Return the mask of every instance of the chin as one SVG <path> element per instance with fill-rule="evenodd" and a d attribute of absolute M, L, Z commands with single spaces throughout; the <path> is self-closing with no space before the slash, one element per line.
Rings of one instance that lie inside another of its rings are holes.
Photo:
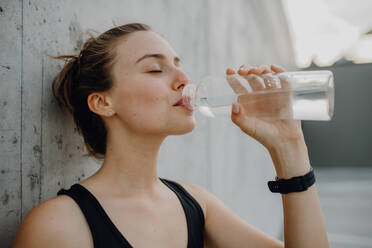
<path fill-rule="evenodd" d="M 193 118 L 192 117 L 189 121 L 185 121 L 180 124 L 176 125 L 176 127 L 172 129 L 171 134 L 172 135 L 180 135 L 188 133 L 194 130 L 196 125 L 195 123 L 195 119 Z"/>

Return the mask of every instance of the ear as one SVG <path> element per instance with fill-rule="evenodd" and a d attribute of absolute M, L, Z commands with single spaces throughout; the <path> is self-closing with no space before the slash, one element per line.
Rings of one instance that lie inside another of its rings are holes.
<path fill-rule="evenodd" d="M 114 115 L 115 113 L 113 109 L 112 102 L 109 95 L 107 93 L 101 92 L 93 92 L 88 96 L 87 101 L 89 109 L 96 114 L 103 117 L 110 117 Z"/>

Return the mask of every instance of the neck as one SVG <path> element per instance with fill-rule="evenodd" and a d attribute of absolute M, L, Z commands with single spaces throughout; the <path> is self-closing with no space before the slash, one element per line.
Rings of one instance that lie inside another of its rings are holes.
<path fill-rule="evenodd" d="M 105 158 L 103 165 L 94 176 L 100 183 L 103 183 L 103 188 L 110 187 L 110 191 L 112 194 L 132 196 L 131 195 L 151 194 L 154 190 L 156 183 L 158 183 L 157 164 L 158 154 L 161 144 L 165 138 L 164 136 L 159 136 L 139 134 L 124 132 L 120 134 L 116 131 L 114 134 L 109 132 L 107 139 L 107 146 Z"/>

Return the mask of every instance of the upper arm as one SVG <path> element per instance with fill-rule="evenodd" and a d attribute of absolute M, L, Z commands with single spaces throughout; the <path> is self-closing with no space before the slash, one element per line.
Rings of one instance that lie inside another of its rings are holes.
<path fill-rule="evenodd" d="M 60 196 L 42 203 L 33 209 L 27 214 L 18 231 L 13 244 L 12 248 L 34 248 L 53 247 L 57 248 L 62 247 L 71 247 L 71 231 L 73 228 L 73 223 L 68 215 L 70 204 L 66 198 Z"/>
<path fill-rule="evenodd" d="M 188 184 L 184 184 L 191 192 L 194 197 L 204 206 L 203 210 L 205 215 L 205 235 L 207 245 L 211 247 L 257 247 L 277 248 L 284 247 L 282 242 L 266 234 L 250 225 L 231 211 L 219 200 L 212 194 L 199 186 Z"/>

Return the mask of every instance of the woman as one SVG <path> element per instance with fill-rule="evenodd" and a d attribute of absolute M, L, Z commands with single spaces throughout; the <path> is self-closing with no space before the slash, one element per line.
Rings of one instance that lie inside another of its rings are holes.
<path fill-rule="evenodd" d="M 70 111 L 91 155 L 105 158 L 102 166 L 94 175 L 66 190 L 61 190 L 58 196 L 44 202 L 30 211 L 23 222 L 16 237 L 13 247 L 197 247 L 284 247 L 283 243 L 259 231 L 235 215 L 210 193 L 198 186 L 186 183 L 179 183 L 157 178 L 157 159 L 160 146 L 167 136 L 184 134 L 192 131 L 195 126 L 193 110 L 185 106 L 181 99 L 182 90 L 189 82 L 189 78 L 182 70 L 180 60 L 167 41 L 143 24 L 129 24 L 111 29 L 98 37 L 89 39 L 78 56 L 60 56 L 68 61 L 59 75 L 55 89 L 56 96 Z M 278 178 L 286 179 L 307 174 L 311 169 L 300 121 L 284 120 L 270 122 L 248 116 L 245 109 L 237 102 L 232 109 L 231 119 L 245 133 L 256 139 L 267 148 L 272 157 Z M 316 189 L 313 184 L 305 191 L 283 195 L 285 247 L 329 247 Z M 277 73 L 283 71 L 277 67 L 254 67 L 242 66 L 237 73 L 248 79 L 252 75 L 259 76 L 268 72 Z M 256 90 L 263 86 L 254 81 L 250 81 L 251 87 Z M 234 74 L 233 69 L 228 69 L 227 74 Z"/>

